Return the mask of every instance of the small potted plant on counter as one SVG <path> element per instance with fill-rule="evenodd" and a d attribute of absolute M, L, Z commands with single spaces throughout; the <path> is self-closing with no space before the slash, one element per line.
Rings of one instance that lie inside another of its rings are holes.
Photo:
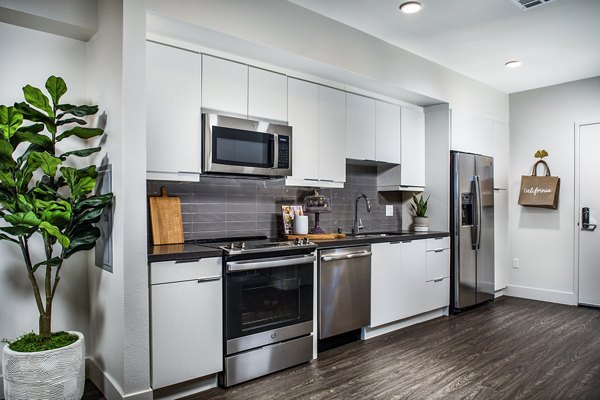
<path fill-rule="evenodd" d="M 103 129 L 84 127 L 87 122 L 83 118 L 97 113 L 97 106 L 82 105 L 78 106 L 59 102 L 68 89 L 62 77 L 50 76 L 45 84 L 50 99 L 38 88 L 28 85 L 23 88 L 25 101 L 11 106 L 0 106 L 0 239 L 18 246 L 23 257 L 23 264 L 39 314 L 39 334 L 31 332 L 3 347 L 2 362 L 5 399 L 21 398 L 36 399 L 80 399 L 83 394 L 85 375 L 84 361 L 85 351 L 83 334 L 76 332 L 52 332 L 52 306 L 60 281 L 60 273 L 65 261 L 76 253 L 92 249 L 101 233 L 94 225 L 100 219 L 105 206 L 112 200 L 112 194 L 94 195 L 97 173 L 95 165 L 81 166 L 83 159 L 101 150 L 99 146 L 79 148 L 86 140 L 103 134 Z M 38 243 L 43 245 L 43 252 L 32 251 Z M 24 120 L 33 123 L 25 127 Z M 68 265 L 83 268 L 87 266 Z"/>
<path fill-rule="evenodd" d="M 414 212 L 414 232 L 424 232 L 428 231 L 429 227 L 429 219 L 427 215 L 428 202 L 430 195 L 424 201 L 423 195 L 418 196 L 413 193 L 412 196 L 413 203 L 411 203 L 411 207 Z"/>

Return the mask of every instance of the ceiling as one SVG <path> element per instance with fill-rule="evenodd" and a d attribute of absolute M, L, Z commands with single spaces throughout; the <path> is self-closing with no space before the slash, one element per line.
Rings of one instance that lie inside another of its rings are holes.
<path fill-rule="evenodd" d="M 419 0 L 424 6 L 420 13 L 409 15 L 401 13 L 398 9 L 403 0 L 288 0 L 293 3 L 350 26 L 507 93 L 517 92 L 600 75 L 600 0 L 556 0 L 524 11 L 511 0 Z M 520 68 L 509 69 L 504 66 L 505 62 L 517 59 L 524 63 Z"/>

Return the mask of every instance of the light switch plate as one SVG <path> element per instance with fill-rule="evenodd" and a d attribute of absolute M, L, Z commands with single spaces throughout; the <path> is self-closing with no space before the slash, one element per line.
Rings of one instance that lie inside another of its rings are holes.
<path fill-rule="evenodd" d="M 386 216 L 393 216 L 393 205 L 386 205 Z"/>

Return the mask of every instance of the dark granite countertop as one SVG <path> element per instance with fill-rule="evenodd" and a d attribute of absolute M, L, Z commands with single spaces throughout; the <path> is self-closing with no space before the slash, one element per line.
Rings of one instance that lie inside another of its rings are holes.
<path fill-rule="evenodd" d="M 414 240 L 444 237 L 450 236 L 448 232 L 437 231 L 421 232 L 402 231 L 400 232 L 392 232 L 362 233 L 361 235 L 353 236 L 349 235 L 341 239 L 316 240 L 312 241 L 317 244 L 319 249 L 379 243 Z M 148 253 L 148 263 L 154 262 L 195 259 L 215 257 L 221 257 L 223 253 L 221 249 L 190 243 L 180 244 L 149 246 Z"/>
<path fill-rule="evenodd" d="M 151 245 L 148 249 L 148 263 L 156 262 L 180 260 L 198 259 L 202 258 L 219 257 L 223 256 L 223 251 L 221 249 L 190 243 L 186 243 L 182 244 L 160 245 Z"/>
<path fill-rule="evenodd" d="M 313 240 L 313 242 L 317 244 L 319 249 L 369 244 L 402 241 L 406 241 L 424 239 L 445 237 L 449 236 L 449 232 L 437 231 L 422 232 L 402 231 L 401 232 L 363 233 L 361 235 L 353 236 L 349 235 L 341 239 Z"/>

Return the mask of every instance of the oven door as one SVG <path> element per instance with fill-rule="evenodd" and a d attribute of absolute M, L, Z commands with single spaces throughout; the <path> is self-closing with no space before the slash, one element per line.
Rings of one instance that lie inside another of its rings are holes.
<path fill-rule="evenodd" d="M 282 257 L 226 262 L 225 289 L 225 318 L 226 354 L 231 354 L 300 336 L 311 333 L 313 329 L 313 299 L 314 281 L 313 272 L 315 256 L 311 254 Z"/>

